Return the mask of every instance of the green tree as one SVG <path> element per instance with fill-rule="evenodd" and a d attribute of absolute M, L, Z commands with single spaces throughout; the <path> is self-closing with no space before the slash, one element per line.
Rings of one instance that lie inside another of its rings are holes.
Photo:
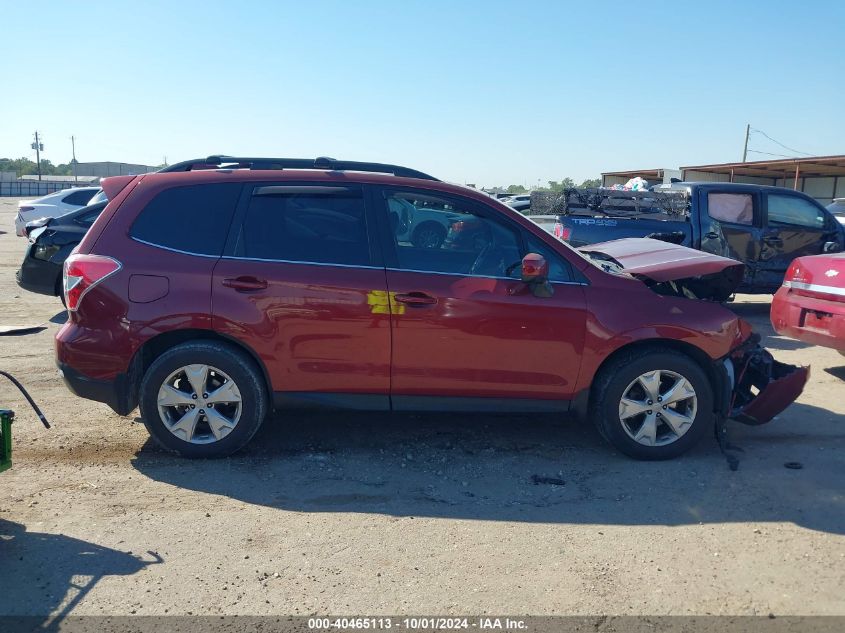
<path fill-rule="evenodd" d="M 597 188 L 601 186 L 601 178 L 594 178 L 592 179 L 585 179 L 578 187 L 585 188 Z"/>
<path fill-rule="evenodd" d="M 566 177 L 559 181 L 548 181 L 549 186 L 548 189 L 554 192 L 560 192 L 566 189 L 575 187 L 575 183 L 570 177 Z"/>
<path fill-rule="evenodd" d="M 0 171 L 14 171 L 19 177 L 25 175 L 34 175 L 38 173 L 37 166 L 35 162 L 25 157 L 17 159 L 0 158 Z M 53 165 L 49 159 L 41 159 L 41 166 L 42 175 L 71 175 L 74 167 L 70 164 Z"/>
<path fill-rule="evenodd" d="M 506 187 L 506 191 L 511 194 L 517 194 L 526 193 L 527 189 L 522 185 L 513 184 Z"/>

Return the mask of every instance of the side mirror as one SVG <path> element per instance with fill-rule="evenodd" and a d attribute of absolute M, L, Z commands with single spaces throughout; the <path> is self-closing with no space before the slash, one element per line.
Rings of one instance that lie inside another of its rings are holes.
<path fill-rule="evenodd" d="M 549 266 L 545 258 L 541 255 L 534 253 L 529 253 L 522 259 L 521 278 L 523 282 L 529 285 L 534 296 L 541 297 L 549 297 L 553 295 L 553 288 L 548 280 Z"/>
<path fill-rule="evenodd" d="M 837 242 L 829 241 L 824 244 L 823 249 L 823 253 L 831 253 L 840 251 L 840 246 Z"/>

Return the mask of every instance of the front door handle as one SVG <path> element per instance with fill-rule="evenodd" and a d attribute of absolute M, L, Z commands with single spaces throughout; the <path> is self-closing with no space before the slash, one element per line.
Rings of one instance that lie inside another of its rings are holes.
<path fill-rule="evenodd" d="M 398 294 L 394 295 L 394 299 L 398 302 L 413 307 L 423 307 L 436 304 L 437 302 L 436 298 L 422 292 L 411 292 L 406 294 Z"/>
<path fill-rule="evenodd" d="M 257 278 L 252 276 L 242 276 L 234 278 L 224 278 L 221 284 L 226 287 L 232 288 L 238 291 L 250 291 L 266 289 L 269 286 L 266 280 Z"/>
<path fill-rule="evenodd" d="M 719 239 L 720 235 L 714 231 L 710 231 L 704 235 L 705 238 L 710 239 Z"/>
<path fill-rule="evenodd" d="M 778 237 L 764 237 L 763 240 L 766 244 L 771 246 L 778 247 L 783 246 L 783 240 Z"/>

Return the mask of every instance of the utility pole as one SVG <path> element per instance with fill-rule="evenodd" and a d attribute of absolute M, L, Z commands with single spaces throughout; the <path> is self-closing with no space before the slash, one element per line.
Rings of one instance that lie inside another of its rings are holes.
<path fill-rule="evenodd" d="M 77 166 L 77 162 L 75 154 L 75 138 L 72 134 L 71 138 L 72 144 L 72 159 L 74 179 L 76 183 L 78 183 Z"/>
<path fill-rule="evenodd" d="M 750 132 L 750 123 L 746 126 L 746 131 L 745 140 L 743 154 L 742 163 L 746 162 L 748 148 L 748 144 Z"/>
<path fill-rule="evenodd" d="M 36 129 L 35 134 L 35 142 L 31 146 L 36 152 L 37 162 L 37 166 L 38 180 L 41 181 L 42 179 L 42 172 L 40 158 L 40 151 L 43 151 L 43 146 L 40 142 L 38 131 Z"/>

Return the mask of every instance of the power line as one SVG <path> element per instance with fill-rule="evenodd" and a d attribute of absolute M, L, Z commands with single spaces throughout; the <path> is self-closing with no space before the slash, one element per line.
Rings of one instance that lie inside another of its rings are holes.
<path fill-rule="evenodd" d="M 796 154 L 802 154 L 806 156 L 813 156 L 813 154 L 808 153 L 800 151 L 785 145 L 771 137 L 763 131 L 755 128 L 749 128 L 754 132 L 762 135 L 769 140 L 789 151 L 790 151 Z M 788 158 L 793 156 L 784 156 Z M 755 152 L 758 153 L 766 153 L 764 152 Z M 779 155 L 777 154 L 771 154 L 774 155 Z"/>
<path fill-rule="evenodd" d="M 785 158 L 795 158 L 795 156 L 785 155 L 767 152 L 760 151 L 752 149 L 748 149 L 747 152 L 754 153 L 762 154 L 770 156 L 775 156 Z"/>

